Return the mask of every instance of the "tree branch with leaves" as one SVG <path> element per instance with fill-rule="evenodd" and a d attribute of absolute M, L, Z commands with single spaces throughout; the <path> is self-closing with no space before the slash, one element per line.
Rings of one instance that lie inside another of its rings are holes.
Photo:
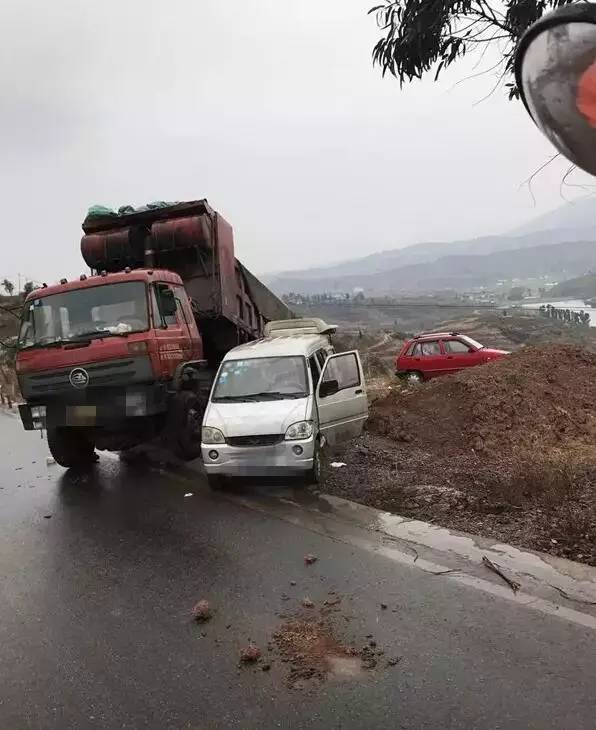
<path fill-rule="evenodd" d="M 381 68 L 383 75 L 390 73 L 403 84 L 433 72 L 435 81 L 444 70 L 468 54 L 479 49 L 484 53 L 489 46 L 497 46 L 503 58 L 501 79 L 512 78 L 506 85 L 510 99 L 519 97 L 519 92 L 512 76 L 515 46 L 527 28 L 547 12 L 558 7 L 584 0 L 507 0 L 503 3 L 486 0 L 385 0 L 368 11 L 376 16 L 382 36 L 373 49 L 373 62 Z"/>

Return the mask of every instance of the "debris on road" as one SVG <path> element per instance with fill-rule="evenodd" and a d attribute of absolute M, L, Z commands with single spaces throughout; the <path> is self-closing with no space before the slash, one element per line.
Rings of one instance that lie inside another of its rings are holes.
<path fill-rule="evenodd" d="M 329 465 L 333 468 L 341 468 L 347 466 L 347 464 L 343 462 L 333 462 Z"/>
<path fill-rule="evenodd" d="M 517 582 L 505 575 L 498 565 L 497 565 L 485 556 L 483 556 L 482 561 L 485 566 L 500 577 L 507 583 L 514 593 L 517 593 L 521 585 Z"/>
<path fill-rule="evenodd" d="M 291 582 L 290 580 L 290 584 L 291 586 L 295 586 L 297 585 L 296 581 L 292 580 Z"/>
<path fill-rule="evenodd" d="M 212 618 L 212 614 L 210 606 L 208 600 L 201 600 L 192 608 L 192 615 L 194 619 L 198 622 L 206 622 Z"/>
<path fill-rule="evenodd" d="M 392 657 L 387 660 L 387 666 L 391 667 L 395 666 L 400 662 L 402 658 L 400 657 Z"/>
<path fill-rule="evenodd" d="M 361 662 L 363 669 L 370 670 L 376 668 L 378 661 L 376 657 L 373 645 L 376 647 L 376 643 L 371 641 L 369 646 L 364 646 L 360 654 Z"/>
<path fill-rule="evenodd" d="M 302 599 L 302 606 L 306 608 L 313 608 L 315 604 L 314 603 L 309 597 L 306 597 Z"/>
<path fill-rule="evenodd" d="M 376 649 L 376 641 L 371 641 L 360 649 L 356 648 L 352 642 L 345 644 L 336 636 L 336 631 L 332 616 L 323 606 L 317 611 L 302 611 L 284 621 L 273 635 L 270 647 L 277 651 L 283 664 L 289 667 L 288 684 L 290 688 L 301 689 L 305 687 L 308 680 L 351 679 L 359 676 L 363 670 L 373 670 L 378 666 L 378 658 L 385 652 Z"/>
<path fill-rule="evenodd" d="M 304 559 L 306 565 L 311 565 L 315 563 L 318 559 L 317 556 L 311 554 L 307 554 Z"/>
<path fill-rule="evenodd" d="M 243 648 L 240 652 L 240 661 L 243 663 L 254 663 L 258 661 L 261 656 L 261 652 L 260 648 L 253 644 L 249 644 L 247 647 Z"/>

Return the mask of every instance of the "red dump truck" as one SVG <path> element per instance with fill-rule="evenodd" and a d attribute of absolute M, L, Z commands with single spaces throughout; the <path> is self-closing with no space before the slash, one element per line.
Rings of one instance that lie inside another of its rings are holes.
<path fill-rule="evenodd" d="M 290 310 L 235 258 L 232 227 L 205 200 L 88 216 L 83 224 L 82 256 L 92 273 L 35 290 L 26 299 L 16 361 L 18 379 L 25 403 L 19 409 L 25 430 L 47 430 L 49 448 L 56 461 L 64 467 L 84 466 L 96 460 L 96 450 L 123 451 L 161 436 L 178 456 L 188 460 L 200 456 L 201 422 L 213 375 L 223 355 L 233 346 L 261 337 L 266 321 L 292 317 Z"/>

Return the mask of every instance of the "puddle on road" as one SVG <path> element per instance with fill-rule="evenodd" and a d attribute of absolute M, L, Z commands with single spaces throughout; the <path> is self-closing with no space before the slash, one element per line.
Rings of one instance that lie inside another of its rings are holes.
<path fill-rule="evenodd" d="M 328 678 L 341 681 L 344 680 L 355 680 L 363 674 L 363 670 L 360 658 L 356 657 L 334 656 L 328 656 L 326 659 L 329 669 Z"/>

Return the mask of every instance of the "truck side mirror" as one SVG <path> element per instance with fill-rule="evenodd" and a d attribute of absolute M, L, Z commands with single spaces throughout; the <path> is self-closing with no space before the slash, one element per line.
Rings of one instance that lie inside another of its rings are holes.
<path fill-rule="evenodd" d="M 177 301 L 174 292 L 170 289 L 165 289 L 165 288 L 160 291 L 160 308 L 161 312 L 164 317 L 171 317 L 176 315 L 177 309 Z"/>

